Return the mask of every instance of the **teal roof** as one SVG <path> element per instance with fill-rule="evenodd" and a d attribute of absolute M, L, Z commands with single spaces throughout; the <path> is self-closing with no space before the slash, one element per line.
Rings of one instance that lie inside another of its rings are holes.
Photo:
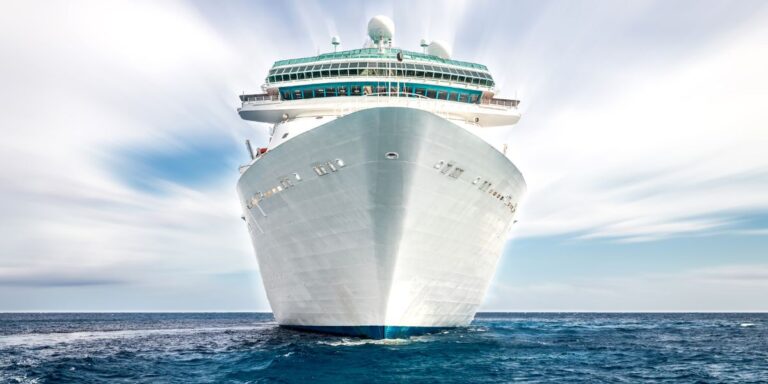
<path fill-rule="evenodd" d="M 484 65 L 468 62 L 446 59 L 424 53 L 395 49 L 388 49 L 382 52 L 377 48 L 364 48 L 362 49 L 326 53 L 310 57 L 282 60 L 276 61 L 273 65 L 273 67 L 332 60 L 351 59 L 376 58 L 396 59 L 397 52 L 402 52 L 403 58 L 413 60 L 426 62 L 441 63 L 488 71 L 487 67 Z"/>

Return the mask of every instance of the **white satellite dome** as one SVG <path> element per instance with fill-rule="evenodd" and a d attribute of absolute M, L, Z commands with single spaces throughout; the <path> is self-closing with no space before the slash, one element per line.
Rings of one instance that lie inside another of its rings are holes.
<path fill-rule="evenodd" d="M 444 59 L 450 59 L 452 54 L 450 46 L 446 43 L 442 41 L 432 41 L 427 48 L 427 52 L 428 54 L 440 57 Z"/>
<path fill-rule="evenodd" d="M 391 42 L 394 36 L 395 30 L 394 22 L 388 17 L 381 15 L 377 15 L 370 20 L 368 24 L 368 35 L 372 41 L 377 42 L 383 41 L 384 43 Z"/>

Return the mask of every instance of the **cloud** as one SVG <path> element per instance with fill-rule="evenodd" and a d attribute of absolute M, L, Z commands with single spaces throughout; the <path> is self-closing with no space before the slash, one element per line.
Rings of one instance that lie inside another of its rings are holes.
<path fill-rule="evenodd" d="M 267 131 L 242 122 L 234 111 L 240 91 L 256 91 L 273 59 L 313 54 L 327 48 L 330 35 L 338 33 L 349 49 L 362 45 L 367 17 L 380 13 L 394 16 L 400 46 L 417 51 L 420 37 L 452 41 L 457 59 L 488 63 L 507 97 L 522 97 L 525 115 L 518 128 L 488 131 L 488 139 L 509 143 L 512 157 L 524 172 L 530 187 L 516 229 L 518 237 L 565 234 L 585 240 L 649 241 L 676 235 L 738 232 L 763 236 L 765 228 L 743 228 L 740 217 L 768 210 L 768 159 L 763 155 L 768 131 L 764 130 L 767 56 L 765 7 L 722 2 L 687 8 L 683 19 L 658 16 L 672 14 L 664 2 L 592 6 L 588 3 L 535 5 L 463 2 L 447 7 L 408 2 L 306 6 L 302 1 L 289 9 L 202 3 L 134 1 L 51 1 L 42 6 L 23 1 L 10 1 L 0 14 L 0 131 L 0 231 L 1 308 L 115 309 L 115 301 L 124 309 L 210 309 L 227 300 L 226 309 L 267 309 L 261 287 L 228 282 L 223 276 L 254 275 L 257 267 L 234 191 L 238 163 L 245 160 L 241 139 L 248 137 L 264 143 Z M 560 283 L 536 288 L 557 293 L 571 286 Z M 190 166 L 189 159 L 198 155 L 205 164 Z M 100 284 L 100 290 L 89 290 L 87 284 Z"/>
<path fill-rule="evenodd" d="M 543 282 L 524 284 L 508 284 L 501 282 L 494 285 L 482 309 L 488 311 L 512 308 L 522 311 L 613 311 L 658 312 L 670 311 L 691 312 L 731 311 L 735 312 L 768 310 L 768 305 L 763 297 L 768 288 L 768 264 L 751 265 L 729 265 L 706 268 L 696 268 L 674 273 L 582 279 L 573 279 L 569 281 Z"/>
<path fill-rule="evenodd" d="M 755 13 L 746 23 L 715 38 L 699 49 L 664 60 L 665 65 L 603 67 L 597 62 L 593 63 L 603 79 L 595 85 L 584 82 L 568 102 L 556 97 L 551 107 L 524 115 L 521 124 L 500 140 L 508 140 L 513 158 L 526 176 L 529 186 L 528 199 L 522 205 L 517 236 L 537 236 L 569 233 L 585 238 L 613 238 L 618 240 L 643 241 L 697 233 L 714 233 L 731 229 L 741 216 L 768 212 L 768 158 L 763 154 L 768 140 L 768 131 L 765 127 L 768 111 L 761 103 L 768 98 L 768 51 L 762 48 L 768 36 L 768 12 Z M 538 95 L 537 104 L 547 103 L 546 95 Z M 648 62 L 653 63 L 655 58 L 651 52 Z"/>
<path fill-rule="evenodd" d="M 44 8 L 25 2 L 11 2 L 0 17 L 0 50 L 8 53 L 8 60 L 0 60 L 1 110 L 0 123 L 4 138 L 0 143 L 0 208 L 4 214 L 0 218 L 0 264 L 2 285 L 27 287 L 148 284 L 170 277 L 180 287 L 200 279 L 197 275 L 245 271 L 256 272 L 256 266 L 234 188 L 238 161 L 243 161 L 246 153 L 219 153 L 228 169 L 210 177 L 192 186 L 168 176 L 168 158 L 157 158 L 157 153 L 184 157 L 192 149 L 213 142 L 226 149 L 242 147 L 241 138 L 251 136 L 263 141 L 264 136 L 241 121 L 235 112 L 240 81 L 252 79 L 251 57 L 216 33 L 193 8 L 177 2 L 83 2 L 75 6 L 68 2 L 50 2 Z M 22 297 L 5 296 L 0 307 L 18 306 Z M 263 307 L 263 299 L 253 297 L 240 308 Z M 192 305 L 192 309 L 216 306 L 215 299 Z M 138 188 L 136 184 L 153 185 L 152 189 Z M 151 296 L 144 308 L 152 308 Z M 58 304 L 42 301 L 44 307 Z M 130 164 L 142 164 L 131 170 Z"/>

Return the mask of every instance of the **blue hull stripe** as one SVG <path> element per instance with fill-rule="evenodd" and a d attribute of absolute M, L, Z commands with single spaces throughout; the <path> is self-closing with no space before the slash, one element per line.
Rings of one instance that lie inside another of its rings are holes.
<path fill-rule="evenodd" d="M 445 327 L 423 327 L 401 326 L 318 326 L 293 325 L 281 325 L 281 327 L 302 331 L 322 333 L 369 338 L 374 339 L 387 339 L 402 338 L 436 332 L 445 329 Z"/>

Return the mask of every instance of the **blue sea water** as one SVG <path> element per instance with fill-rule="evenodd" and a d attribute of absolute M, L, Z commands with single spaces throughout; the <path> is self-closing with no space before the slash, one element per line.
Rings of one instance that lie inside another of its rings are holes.
<path fill-rule="evenodd" d="M 271 314 L 248 313 L 98 314 L 0 314 L 0 383 L 219 383 L 310 383 L 368 382 L 461 383 L 532 382 L 572 383 L 588 382 L 768 383 L 768 314 L 708 314 L 480 313 L 470 327 L 406 339 L 368 340 L 297 332 L 277 327 Z"/>

